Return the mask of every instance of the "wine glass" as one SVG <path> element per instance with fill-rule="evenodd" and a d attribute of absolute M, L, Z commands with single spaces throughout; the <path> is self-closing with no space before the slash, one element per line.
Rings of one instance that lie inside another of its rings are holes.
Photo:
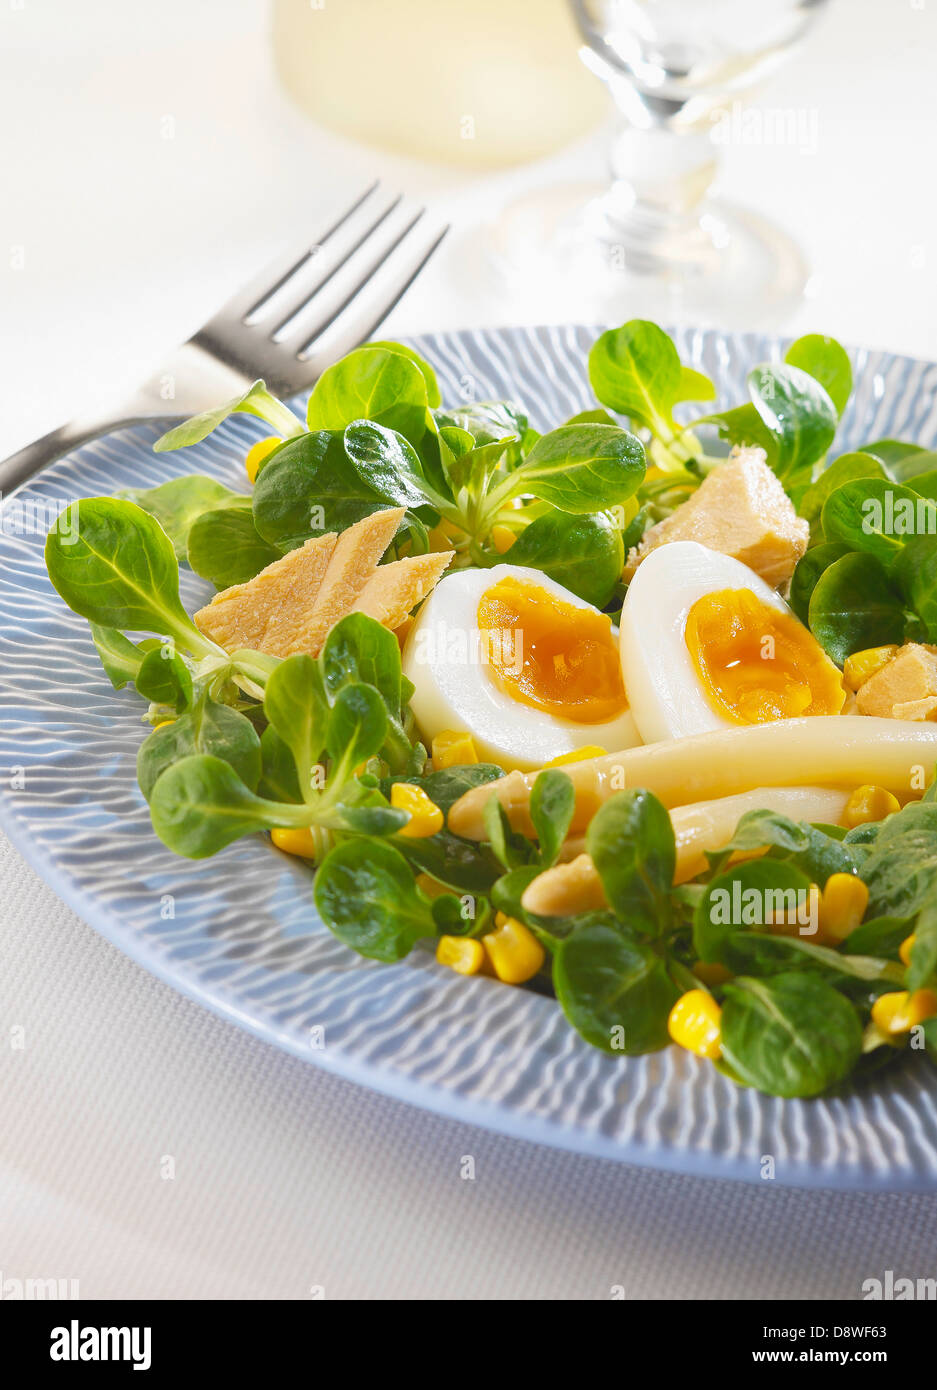
<path fill-rule="evenodd" d="M 583 44 L 579 56 L 607 84 L 618 110 L 619 127 L 610 151 L 612 182 L 603 188 L 568 185 L 533 192 L 509 205 L 492 229 L 491 246 L 497 263 L 513 283 L 547 277 L 575 301 L 578 317 L 606 320 L 621 315 L 750 327 L 780 317 L 799 299 L 807 277 L 801 254 L 787 236 L 757 214 L 713 199 L 708 192 L 717 170 L 719 146 L 733 139 L 770 144 L 797 142 L 808 147 L 816 144 L 816 113 L 805 108 L 779 111 L 744 110 L 740 95 L 774 69 L 803 38 L 827 0 L 569 0 Z"/>

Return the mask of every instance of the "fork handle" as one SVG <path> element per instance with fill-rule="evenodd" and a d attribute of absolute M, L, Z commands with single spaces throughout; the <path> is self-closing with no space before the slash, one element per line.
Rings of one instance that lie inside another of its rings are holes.
<path fill-rule="evenodd" d="M 105 416 L 100 418 L 69 422 L 48 433 L 27 445 L 0 463 L 0 495 L 5 496 L 69 450 L 109 430 L 134 423 L 142 417 Z"/>

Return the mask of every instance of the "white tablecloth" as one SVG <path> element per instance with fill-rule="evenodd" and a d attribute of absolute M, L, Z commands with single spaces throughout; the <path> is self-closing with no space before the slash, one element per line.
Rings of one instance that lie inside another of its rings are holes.
<path fill-rule="evenodd" d="M 82 1296 L 234 1297 L 607 1298 L 617 1285 L 630 1297 L 857 1297 L 866 1277 L 935 1275 L 937 1198 L 804 1192 L 709 1182 L 633 1169 L 524 1144 L 422 1113 L 330 1077 L 253 1039 L 150 978 L 76 918 L 4 842 L 0 849 L 0 1278 L 78 1278 Z M 506 304 L 486 289 L 466 259 L 467 233 L 485 203 L 505 197 L 522 179 L 502 174 L 481 184 L 352 147 L 307 125 L 277 94 L 267 69 L 260 2 L 125 4 L 27 3 L 0 13 L 0 124 L 6 132 L 0 224 L 2 306 L 0 455 L 141 375 L 268 255 L 272 222 L 290 237 L 325 203 L 376 170 L 446 207 L 464 229 L 396 311 L 387 329 L 401 333 L 472 323 L 553 318 L 549 285 L 535 304 Z M 791 327 L 833 332 L 851 341 L 933 355 L 936 199 L 929 160 L 937 131 L 929 80 L 937 50 L 937 6 L 888 0 L 842 0 L 812 47 L 765 92 L 766 106 L 817 110 L 817 149 L 729 147 L 725 189 L 785 223 L 805 244 L 815 269 L 809 302 Z M 596 142 L 550 165 L 556 172 L 602 162 Z M 175 141 L 160 139 L 160 118 L 175 116 Z M 462 1156 L 475 1157 L 475 1180 L 460 1177 Z"/>

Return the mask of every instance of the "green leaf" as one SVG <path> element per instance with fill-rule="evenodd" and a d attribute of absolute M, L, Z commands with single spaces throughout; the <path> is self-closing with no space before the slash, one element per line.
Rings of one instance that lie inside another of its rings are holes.
<path fill-rule="evenodd" d="M 510 551 L 510 564 L 540 570 L 553 580 L 596 607 L 602 608 L 611 596 L 622 572 L 624 561 L 623 534 L 605 512 L 580 515 L 551 510 L 534 520 L 521 532 Z"/>
<path fill-rule="evenodd" d="M 344 432 L 344 445 L 347 456 L 364 484 L 386 501 L 403 507 L 417 507 L 427 504 L 427 486 L 418 456 L 412 446 L 400 433 L 366 420 L 358 420 L 348 425 Z"/>
<path fill-rule="evenodd" d="M 333 703 L 327 729 L 327 748 L 333 763 L 349 770 L 379 752 L 385 740 L 388 722 L 385 704 L 378 691 L 372 686 L 362 683 L 345 685 L 338 693 Z"/>
<path fill-rule="evenodd" d="M 779 438 L 771 431 L 751 402 L 738 407 L 708 414 L 692 422 L 694 431 L 700 425 L 716 425 L 720 437 L 732 445 L 761 447 L 765 452 L 769 463 L 777 469 L 780 447 Z"/>
<path fill-rule="evenodd" d="M 490 401 L 469 402 L 456 409 L 438 410 L 434 412 L 436 423 L 441 432 L 445 428 L 455 428 L 471 435 L 476 446 L 487 446 L 499 441 L 510 443 L 512 438 L 522 439 L 528 430 L 528 418 L 514 402 Z"/>
<path fill-rule="evenodd" d="M 318 430 L 281 447 L 257 477 L 253 495 L 253 510 L 256 529 L 265 541 L 284 550 L 294 548 L 313 536 L 331 530 L 340 531 L 387 505 L 362 479 L 346 453 L 341 433 Z"/>
<path fill-rule="evenodd" d="M 398 342 L 383 340 L 370 340 L 366 346 L 373 348 L 381 348 L 406 357 L 417 366 L 423 375 L 426 386 L 428 403 L 431 408 L 439 407 L 441 400 L 441 396 L 436 375 L 431 365 L 412 348 Z"/>
<path fill-rule="evenodd" d="M 923 622 L 928 642 L 937 641 L 937 536 L 925 535 L 908 539 L 894 567 L 894 577 L 901 589 L 909 605 Z"/>
<path fill-rule="evenodd" d="M 193 571 L 213 584 L 220 590 L 236 584 L 245 583 L 283 555 L 281 551 L 263 540 L 255 527 L 252 509 L 248 507 L 231 507 L 204 513 L 194 521 L 188 533 L 188 562 Z"/>
<path fill-rule="evenodd" d="M 632 320 L 621 327 L 603 333 L 591 347 L 588 362 L 590 382 L 599 401 L 617 413 L 628 416 L 634 424 L 644 425 L 657 435 L 670 436 L 672 429 L 671 409 L 680 396 L 681 386 L 685 380 L 678 353 L 670 337 L 654 323 L 643 320 Z"/>
<path fill-rule="evenodd" d="M 205 438 L 233 413 L 246 413 L 264 420 L 271 425 L 277 434 L 285 438 L 301 433 L 302 425 L 293 412 L 269 392 L 262 380 L 257 380 L 245 391 L 221 406 L 197 415 L 168 431 L 153 446 L 155 452 L 164 452 L 196 444 Z"/>
<path fill-rule="evenodd" d="M 902 642 L 905 622 L 901 597 L 874 556 L 850 553 L 837 560 L 824 570 L 814 587 L 809 601 L 808 616 L 810 629 L 833 660 L 841 666 L 851 653 L 871 647 Z"/>
<path fill-rule="evenodd" d="M 827 539 L 843 541 L 854 549 L 875 556 L 886 568 L 895 561 L 907 538 L 928 531 L 932 534 L 937 530 L 937 504 L 920 498 L 910 489 L 886 479 L 867 478 L 842 484 L 832 492 L 823 506 L 821 516 L 824 534 Z"/>
<path fill-rule="evenodd" d="M 914 460 L 916 456 L 925 454 L 925 450 L 920 446 L 912 442 L 892 439 L 881 439 L 863 445 L 862 450 L 880 459 L 890 475 L 898 482 L 904 482 L 907 476 L 911 476 L 914 470 Z"/>
<path fill-rule="evenodd" d="M 778 441 L 776 458 L 772 462 L 779 475 L 783 478 L 818 461 L 828 450 L 836 433 L 837 417 L 835 406 L 826 391 L 812 376 L 796 367 L 768 363 L 754 369 L 748 376 L 748 385 L 753 405 L 768 429 Z"/>
<path fill-rule="evenodd" d="M 779 860 L 757 859 L 734 865 L 708 883 L 696 906 L 693 924 L 693 945 L 698 957 L 708 963 L 718 962 L 733 968 L 737 965 L 730 953 L 731 938 L 739 929 L 767 925 L 769 920 L 794 915 L 802 927 L 810 928 L 810 877 L 793 863 Z"/>
<path fill-rule="evenodd" d="M 864 921 L 848 935 L 841 948 L 845 954 L 873 955 L 882 958 L 897 960 L 899 947 L 911 932 L 911 919 L 881 916 Z"/>
<path fill-rule="evenodd" d="M 907 918 L 920 911 L 937 889 L 937 803 L 925 800 L 911 803 L 883 821 L 860 871 L 870 893 L 868 915 Z"/>
<path fill-rule="evenodd" d="M 400 719 L 402 702 L 400 645 L 394 635 L 374 619 L 362 613 L 352 613 L 343 618 L 330 630 L 319 658 L 326 694 L 333 700 L 342 688 L 349 684 L 363 682 L 376 688 L 384 699 L 389 716 Z"/>
<path fill-rule="evenodd" d="M 262 795 L 273 800 L 300 803 L 304 800 L 299 783 L 295 760 L 288 744 L 283 740 L 272 726 L 268 724 L 260 738 L 262 768 L 260 780 L 255 788 Z M 243 778 L 249 784 L 249 779 Z"/>
<path fill-rule="evenodd" d="M 161 645 L 146 654 L 140 666 L 135 682 L 138 693 L 153 703 L 172 706 L 178 712 L 190 705 L 193 699 L 193 684 L 191 672 L 181 657 L 174 651 Z"/>
<path fill-rule="evenodd" d="M 445 830 L 425 838 L 399 837 L 395 842 L 398 851 L 418 870 L 427 874 L 455 891 L 475 896 L 488 895 L 493 884 L 503 873 L 502 866 L 487 845 L 462 839 Z"/>
<path fill-rule="evenodd" d="M 808 334 L 797 339 L 785 353 L 785 362 L 806 372 L 822 385 L 831 399 L 838 415 L 842 415 L 852 390 L 853 379 L 850 360 L 844 348 L 833 338 L 817 334 Z"/>
<path fill-rule="evenodd" d="M 909 991 L 914 991 L 932 983 L 937 970 L 937 895 L 932 893 L 919 912 L 914 927 L 914 942 L 910 954 L 910 964 L 907 971 L 906 986 Z"/>
<path fill-rule="evenodd" d="M 132 502 L 106 498 L 87 498 L 66 508 L 50 532 L 45 547 L 46 564 L 53 585 L 71 609 L 97 625 L 174 637 L 189 650 L 199 654 L 217 649 L 195 629 L 179 599 L 178 566 L 171 541 L 154 518 Z"/>
<path fill-rule="evenodd" d="M 253 725 L 247 717 L 228 706 L 208 699 L 200 705 L 150 734 L 140 747 L 137 758 L 137 778 L 144 796 L 149 800 L 156 782 L 166 769 L 186 757 L 196 754 L 206 754 L 229 763 L 241 781 L 251 790 L 256 790 L 261 772 L 261 742 Z"/>
<path fill-rule="evenodd" d="M 379 840 L 355 839 L 341 843 L 330 851 L 316 873 L 314 893 L 316 906 L 324 922 L 341 942 L 364 956 L 384 962 L 396 962 L 405 957 L 420 938 L 436 936 L 435 926 L 429 904 L 416 888 L 411 870 L 403 856 L 389 844 Z"/>
<path fill-rule="evenodd" d="M 196 859 L 211 856 L 242 836 L 274 826 L 294 827 L 298 824 L 297 813 L 304 809 L 263 799 L 250 791 L 229 763 L 215 756 L 195 753 L 174 763 L 159 775 L 151 792 L 150 807 L 153 826 L 160 839 L 177 854 Z"/>
<path fill-rule="evenodd" d="M 320 759 L 326 746 L 328 723 L 328 708 L 319 667 L 307 654 L 297 653 L 280 662 L 267 679 L 264 694 L 264 712 L 270 724 L 292 753 L 300 788 L 305 801 L 314 802 L 321 779 L 317 774 Z"/>
<path fill-rule="evenodd" d="M 478 786 L 487 785 L 505 776 L 502 768 L 494 764 L 477 764 L 454 766 L 433 772 L 417 781 L 431 801 L 447 814 L 452 805 L 466 792 Z"/>
<path fill-rule="evenodd" d="M 557 998 L 570 1024 L 591 1044 L 611 1054 L 636 1055 L 658 1050 L 668 1044 L 667 1018 L 679 994 L 668 974 L 663 960 L 649 945 L 623 930 L 603 925 L 580 926 L 555 946 L 553 976 Z"/>
<path fill-rule="evenodd" d="M 575 790 L 571 778 L 559 768 L 541 770 L 535 781 L 531 792 L 529 810 L 534 829 L 539 843 L 540 861 L 544 869 L 555 862 L 568 833 L 575 809 Z"/>
<path fill-rule="evenodd" d="M 716 388 L 711 379 L 704 374 L 682 364 L 677 392 L 674 398 L 675 402 L 691 401 L 695 402 L 712 400 L 716 398 Z"/>
<path fill-rule="evenodd" d="M 817 583 L 822 575 L 834 562 L 851 553 L 850 547 L 842 542 L 825 542 L 809 548 L 798 562 L 793 573 L 788 601 L 793 610 L 803 623 L 809 624 L 809 602 Z"/>
<path fill-rule="evenodd" d="M 783 973 L 766 980 L 741 977 L 726 985 L 721 1024 L 722 1052 L 732 1067 L 750 1084 L 767 1093 L 787 1098 L 816 1096 L 846 1077 L 858 1060 L 862 1049 L 862 1029 L 854 1006 L 826 980 L 804 973 Z"/>
<path fill-rule="evenodd" d="M 885 478 L 886 474 L 882 464 L 873 455 L 859 451 L 843 454 L 831 463 L 804 493 L 798 509 L 801 515 L 812 522 L 819 517 L 826 501 L 833 491 L 844 483 L 867 478 Z"/>
<path fill-rule="evenodd" d="M 316 383 L 308 403 L 307 422 L 310 431 L 342 431 L 354 421 L 369 420 L 399 432 L 417 448 L 427 431 L 429 402 L 426 377 L 420 367 L 406 355 L 377 346 L 364 346 L 353 351 L 325 370 Z"/>
<path fill-rule="evenodd" d="M 822 888 L 833 873 L 853 873 L 856 868 L 856 855 L 848 845 L 810 824 L 793 822 L 786 816 L 767 810 L 753 810 L 742 816 L 731 840 L 716 853 L 707 855 L 710 861 L 721 869 L 732 854 L 769 848 L 772 859 L 790 862 L 803 871 Z"/>
<path fill-rule="evenodd" d="M 486 801 L 483 813 L 483 821 L 486 837 L 496 858 L 509 871 L 529 863 L 532 856 L 532 847 L 525 837 L 512 829 L 504 808 L 496 797 L 492 796 Z"/>
<path fill-rule="evenodd" d="M 120 496 L 134 502 L 155 517 L 172 541 L 179 562 L 186 562 L 189 531 L 194 521 L 203 514 L 231 507 L 250 507 L 250 496 L 233 491 L 214 479 L 204 475 L 189 475 L 172 479 L 154 488 L 146 490 L 125 490 Z"/>
<path fill-rule="evenodd" d="M 120 690 L 135 679 L 144 658 L 145 653 L 116 629 L 91 623 L 90 628 L 93 641 L 105 672 L 115 689 Z"/>
<path fill-rule="evenodd" d="M 585 843 L 601 880 L 606 897 L 620 921 L 645 935 L 658 935 L 669 926 L 671 914 L 670 894 L 675 868 L 675 840 L 669 813 L 657 798 L 644 789 L 618 792 L 602 805 L 589 824 Z"/>
<path fill-rule="evenodd" d="M 571 425 L 558 428 L 540 438 L 514 475 L 519 487 L 567 512 L 590 513 L 624 502 L 637 490 L 645 475 L 644 448 L 636 437 L 621 429 L 603 425 Z"/>

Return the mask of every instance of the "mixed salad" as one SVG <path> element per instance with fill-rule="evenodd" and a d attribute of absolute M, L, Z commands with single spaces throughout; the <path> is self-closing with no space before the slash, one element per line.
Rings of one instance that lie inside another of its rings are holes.
<path fill-rule="evenodd" d="M 782 361 L 752 365 L 747 401 L 717 408 L 714 382 L 680 361 L 674 342 L 652 322 L 633 321 L 599 336 L 588 357 L 596 407 L 539 434 L 515 401 L 442 402 L 431 364 L 400 343 L 368 343 L 326 370 L 310 395 L 305 422 L 257 382 L 239 398 L 174 428 L 154 446 L 159 452 L 197 444 L 235 412 L 255 417 L 269 430 L 247 453 L 244 492 L 197 473 L 123 496 L 82 499 L 65 512 L 46 542 L 49 576 L 64 601 L 84 618 L 114 688 L 132 684 L 148 705 L 136 769 L 157 836 L 178 854 L 201 859 L 257 831 L 316 868 L 308 883 L 323 921 L 348 948 L 387 963 L 427 944 L 450 970 L 554 993 L 572 1027 L 610 1055 L 640 1054 L 677 1043 L 741 1083 L 781 1097 L 813 1096 L 912 1050 L 937 1060 L 937 531 L 937 456 L 910 442 L 884 438 L 836 457 L 834 435 L 853 386 L 849 357 L 835 340 L 812 334 L 793 343 Z M 215 585 L 216 596 L 193 617 L 179 601 L 180 563 Z"/>

